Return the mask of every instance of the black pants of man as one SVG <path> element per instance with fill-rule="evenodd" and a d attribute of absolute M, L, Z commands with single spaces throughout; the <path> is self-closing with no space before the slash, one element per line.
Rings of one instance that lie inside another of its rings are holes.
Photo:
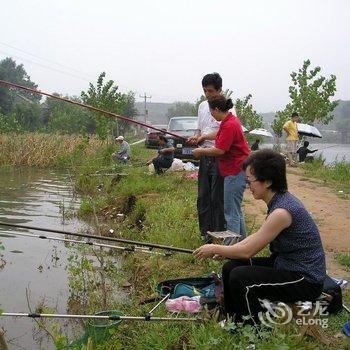
<path fill-rule="evenodd" d="M 224 179 L 220 175 L 218 171 L 217 160 L 215 157 L 202 156 L 200 159 L 200 163 L 198 177 L 198 189 L 197 208 L 200 232 L 202 237 L 206 237 L 208 231 L 221 231 L 226 229 L 226 223 L 224 215 L 223 192 L 223 187 Z"/>
<path fill-rule="evenodd" d="M 159 174 L 163 173 L 162 169 L 167 169 L 171 167 L 172 163 L 173 160 L 168 158 L 159 157 L 155 157 L 152 162 L 154 166 L 155 170 L 156 173 Z"/>
<path fill-rule="evenodd" d="M 321 294 L 323 285 L 309 282 L 299 273 L 286 270 L 278 270 L 273 267 L 275 256 L 255 258 L 247 260 L 231 260 L 225 263 L 223 267 L 222 273 L 224 292 L 224 303 L 225 313 L 235 317 L 235 322 L 242 322 L 242 316 L 250 316 L 254 323 L 260 323 L 258 315 L 259 311 L 266 311 L 261 305 L 259 299 L 267 299 L 271 301 L 279 301 L 287 303 L 291 303 L 299 301 L 315 301 Z"/>

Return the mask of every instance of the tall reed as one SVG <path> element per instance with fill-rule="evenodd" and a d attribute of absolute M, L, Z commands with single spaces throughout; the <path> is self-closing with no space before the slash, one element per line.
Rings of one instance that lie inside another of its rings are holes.
<path fill-rule="evenodd" d="M 94 136 L 87 138 L 82 136 L 72 135 L 49 134 L 37 133 L 27 133 L 25 134 L 0 134 L 0 165 L 25 166 L 47 167 L 60 165 L 64 159 L 68 159 L 73 156 L 78 157 L 88 157 L 100 154 L 107 148 L 107 142 L 101 140 Z"/>

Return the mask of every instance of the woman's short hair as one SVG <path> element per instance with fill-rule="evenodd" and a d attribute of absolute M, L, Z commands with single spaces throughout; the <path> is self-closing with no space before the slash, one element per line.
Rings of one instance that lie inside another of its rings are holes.
<path fill-rule="evenodd" d="M 286 165 L 285 158 L 279 153 L 275 151 L 267 149 L 264 149 L 253 153 L 243 162 L 242 167 L 245 171 L 249 165 L 250 167 L 250 171 L 255 177 L 258 181 L 271 181 L 270 189 L 275 192 L 286 192 L 288 188 L 287 184 L 286 175 Z"/>
<path fill-rule="evenodd" d="M 231 99 L 226 99 L 225 96 L 221 95 L 209 100 L 208 101 L 208 102 L 210 109 L 215 110 L 213 109 L 217 109 L 222 112 L 226 112 L 230 110 L 233 106 L 233 103 Z"/>

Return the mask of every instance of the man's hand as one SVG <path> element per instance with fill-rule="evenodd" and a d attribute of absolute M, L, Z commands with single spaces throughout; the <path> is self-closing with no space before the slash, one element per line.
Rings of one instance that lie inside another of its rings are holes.
<path fill-rule="evenodd" d="M 189 137 L 187 140 L 188 143 L 193 144 L 198 144 L 198 140 L 199 136 L 191 136 L 193 137 Z"/>
<path fill-rule="evenodd" d="M 200 259 L 212 258 L 217 255 L 215 252 L 215 245 L 213 244 L 205 244 L 194 251 L 193 254 L 196 257 Z"/>
<path fill-rule="evenodd" d="M 200 148 L 195 148 L 194 150 L 193 148 L 192 155 L 196 158 L 200 158 L 200 157 L 202 154 L 202 149 Z"/>

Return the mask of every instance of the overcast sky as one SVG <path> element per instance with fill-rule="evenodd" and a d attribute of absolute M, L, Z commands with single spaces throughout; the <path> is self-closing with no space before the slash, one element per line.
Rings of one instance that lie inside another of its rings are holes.
<path fill-rule="evenodd" d="M 204 74 L 216 71 L 223 77 L 224 88 L 234 90 L 233 98 L 243 97 L 249 93 L 253 95 L 253 104 L 259 112 L 275 111 L 283 108 L 288 101 L 288 87 L 291 81 L 289 73 L 301 67 L 303 60 L 309 58 L 313 66 L 321 66 L 323 75 L 335 74 L 337 78 L 337 99 L 350 100 L 350 37 L 350 0 L 207 0 L 142 1 L 130 0 L 72 0 L 1 0 L 0 60 L 10 55 L 18 63 L 22 63 L 33 81 L 44 91 L 75 95 L 86 89 L 89 81 L 95 81 L 100 72 L 106 71 L 108 78 L 114 80 L 123 92 L 133 90 L 137 97 L 145 92 L 152 97 L 151 102 L 195 101 L 201 94 L 201 79 Z"/>

